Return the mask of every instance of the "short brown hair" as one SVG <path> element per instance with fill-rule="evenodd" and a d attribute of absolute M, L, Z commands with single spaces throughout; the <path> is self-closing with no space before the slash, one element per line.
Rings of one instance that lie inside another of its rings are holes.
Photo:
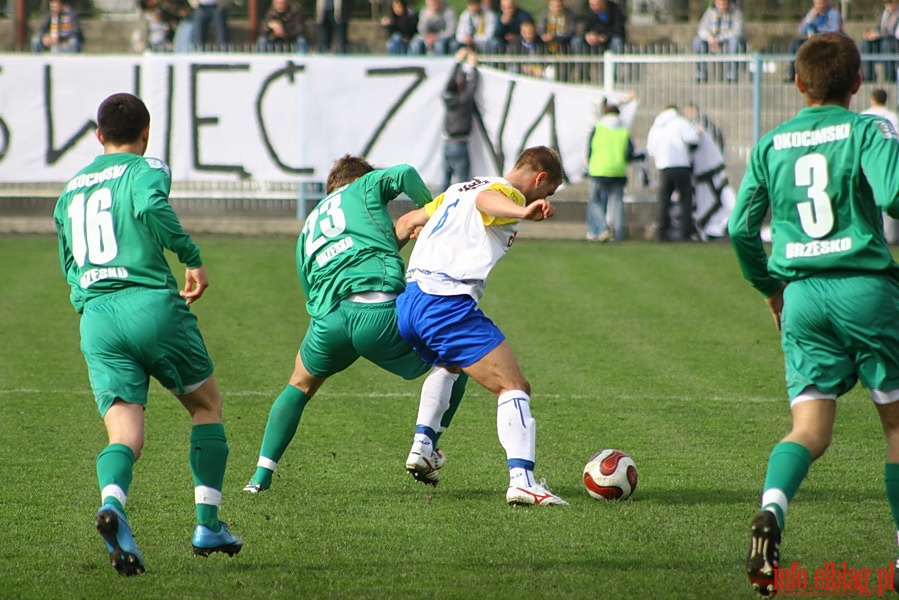
<path fill-rule="evenodd" d="M 328 174 L 326 185 L 326 193 L 330 194 L 333 191 L 341 187 L 354 181 L 360 177 L 376 169 L 364 159 L 346 154 L 335 162 Z"/>
<path fill-rule="evenodd" d="M 796 57 L 796 68 L 799 79 L 806 88 L 806 94 L 810 99 L 821 102 L 840 101 L 851 93 L 860 69 L 861 59 L 858 47 L 852 39 L 840 33 L 824 33 L 811 36 L 800 48 Z"/>
<path fill-rule="evenodd" d="M 105 140 L 118 144 L 124 144 L 137 141 L 143 131 L 150 124 L 150 114 L 145 104 L 140 98 L 128 93 L 117 93 L 108 97 L 100 104 L 97 114 L 98 127 Z"/>
<path fill-rule="evenodd" d="M 558 153 L 554 150 L 545 146 L 536 146 L 525 149 L 519 156 L 513 168 L 514 170 L 521 169 L 527 169 L 535 173 L 543 171 L 547 173 L 549 183 L 558 185 L 562 183 L 564 175 L 561 159 Z"/>

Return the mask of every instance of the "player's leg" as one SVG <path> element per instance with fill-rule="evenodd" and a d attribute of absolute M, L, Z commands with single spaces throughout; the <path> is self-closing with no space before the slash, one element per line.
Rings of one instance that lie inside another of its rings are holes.
<path fill-rule="evenodd" d="M 437 444 L 439 437 L 449 424 L 461 400 L 468 377 L 457 370 L 450 370 L 440 367 L 434 367 L 426 378 L 422 385 L 418 412 L 412 445 L 406 460 L 406 469 L 416 480 L 429 485 L 436 485 L 439 481 L 439 471 L 445 463 L 446 457 Z"/>
<path fill-rule="evenodd" d="M 842 293 L 834 278 L 811 278 L 790 283 L 784 290 L 784 307 L 782 315 L 782 340 L 792 417 L 792 430 L 775 446 L 769 457 L 760 510 L 751 523 L 750 543 L 745 566 L 752 586 L 762 595 L 771 595 L 774 585 L 774 570 L 779 564 L 779 546 L 788 508 L 814 460 L 823 454 L 831 440 L 838 396 L 850 390 L 856 382 L 856 366 L 846 353 L 842 340 L 834 339 L 835 320 L 833 306 L 859 293 L 851 291 L 854 284 L 843 286 L 850 296 Z"/>
<path fill-rule="evenodd" d="M 347 309 L 341 306 L 325 317 L 311 321 L 295 360 L 294 369 L 288 384 L 275 400 L 268 416 L 255 472 L 243 491 L 255 493 L 269 489 L 278 464 L 295 435 L 307 404 L 328 377 L 349 367 L 359 356 L 346 332 Z"/>
<path fill-rule="evenodd" d="M 295 357 L 295 367 L 288 384 L 275 400 L 271 408 L 266 425 L 255 472 L 249 483 L 245 486 L 244 491 L 255 493 L 269 489 L 278 463 L 295 435 L 306 405 L 320 386 L 324 383 L 325 379 L 313 376 L 305 367 L 300 352 Z"/>
<path fill-rule="evenodd" d="M 366 297 L 372 302 L 363 302 L 360 294 L 355 297 L 358 301 L 344 304 L 353 346 L 360 355 L 382 368 L 407 380 L 417 379 L 429 370 L 429 366 L 400 335 L 398 330 L 396 301 L 392 299 L 378 302 L 383 294 L 371 294 Z M 437 449 L 436 443 L 439 433 L 448 426 L 452 416 L 444 420 L 451 407 L 454 414 L 464 392 L 466 377 L 459 382 L 460 376 L 457 368 L 452 373 L 446 369 L 434 367 L 422 383 L 417 423 L 412 447 L 406 461 L 406 469 L 416 480 L 435 486 L 440 479 L 437 470 L 443 466 L 446 457 Z M 455 405 L 452 404 L 455 390 Z"/>
<path fill-rule="evenodd" d="M 141 554 L 135 542 L 125 511 L 128 493 L 133 476 L 133 466 L 141 452 L 144 440 L 144 406 L 116 400 L 105 413 L 104 420 L 107 430 L 109 443 L 98 455 L 96 465 L 98 481 L 101 491 L 102 504 L 96 515 L 96 527 L 106 543 L 111 563 L 118 573 L 125 576 L 140 574 L 145 571 Z"/>
<path fill-rule="evenodd" d="M 96 470 L 102 505 L 95 515 L 95 525 L 106 544 L 111 564 L 121 574 L 127 576 L 145 572 L 142 557 L 134 540 L 126 512 L 126 505 L 133 474 L 133 466 L 141 453 L 144 441 L 144 407 L 146 403 L 149 377 L 140 364 L 129 354 L 129 333 L 121 329 L 122 316 L 130 313 L 131 305 L 112 298 L 105 298 L 86 305 L 80 324 L 81 344 L 97 406 L 107 431 L 108 444 L 99 454 L 96 461 Z"/>
<path fill-rule="evenodd" d="M 228 530 L 226 524 L 219 519 L 222 497 L 222 490 L 229 449 L 222 419 L 222 400 L 215 376 L 211 375 L 199 384 L 187 385 L 183 393 L 176 396 L 189 413 L 193 424 L 190 439 L 189 462 L 194 482 L 196 515 L 198 524 L 193 535 L 192 544 L 195 554 L 205 556 L 215 552 L 224 552 L 230 556 L 240 551 L 243 542 Z"/>
<path fill-rule="evenodd" d="M 530 384 L 522 373 L 518 362 L 508 343 L 503 340 L 479 360 L 464 367 L 464 371 L 476 381 L 497 395 L 497 431 L 500 442 L 506 452 L 510 478 L 506 496 L 507 502 L 513 505 L 535 504 L 540 505 L 568 505 L 565 501 L 548 490 L 544 481 L 537 482 L 534 475 L 536 460 L 536 422 L 530 412 Z"/>
<path fill-rule="evenodd" d="M 761 595 L 766 596 L 775 594 L 775 571 L 780 561 L 779 550 L 787 509 L 807 474 L 811 463 L 822 454 L 830 443 L 836 411 L 836 399 L 820 392 L 811 386 L 792 406 L 793 425 L 791 431 L 773 449 L 769 458 L 761 501 L 761 509 L 750 524 L 751 534 L 746 566 L 751 586 Z"/>

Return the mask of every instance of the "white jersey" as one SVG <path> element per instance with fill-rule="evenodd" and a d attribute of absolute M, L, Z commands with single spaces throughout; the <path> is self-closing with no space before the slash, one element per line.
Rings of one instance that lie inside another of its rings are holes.
<path fill-rule="evenodd" d="M 483 213 L 477 208 L 476 200 L 479 193 L 489 190 L 500 192 L 521 206 L 525 206 L 526 198 L 504 178 L 475 178 L 474 180 L 453 185 L 425 208 L 435 210 L 417 238 L 406 274 L 407 282 L 416 282 L 423 292 L 438 296 L 469 295 L 477 302 L 483 295 L 486 279 L 489 273 L 510 247 L 518 231 L 519 219 L 494 217 Z"/>

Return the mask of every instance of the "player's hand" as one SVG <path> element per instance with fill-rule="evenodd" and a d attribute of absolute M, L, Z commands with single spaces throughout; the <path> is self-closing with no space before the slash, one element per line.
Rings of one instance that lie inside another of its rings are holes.
<path fill-rule="evenodd" d="M 203 294 L 205 290 L 209 285 L 205 269 L 203 266 L 195 268 L 187 268 L 185 272 L 185 283 L 183 288 L 180 292 L 180 296 L 185 299 L 186 303 L 189 305 L 200 298 Z"/>
<path fill-rule="evenodd" d="M 783 299 L 783 286 L 779 291 L 770 297 L 766 298 L 765 301 L 772 315 L 778 331 L 781 331 L 782 325 L 781 320 L 781 316 L 783 309 L 784 300 Z"/>
<path fill-rule="evenodd" d="M 553 216 L 555 208 L 551 202 L 545 199 L 539 199 L 526 206 L 526 212 L 523 218 L 528 220 L 537 221 L 541 221 L 549 218 Z"/>

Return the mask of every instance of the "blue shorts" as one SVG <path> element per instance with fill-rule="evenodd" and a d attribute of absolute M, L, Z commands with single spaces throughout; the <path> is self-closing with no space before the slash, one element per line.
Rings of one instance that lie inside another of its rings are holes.
<path fill-rule="evenodd" d="M 458 366 L 464 368 L 474 364 L 504 341 L 505 337 L 495 324 L 478 308 L 474 299 L 467 295 L 441 296 L 423 293 L 415 282 L 410 282 L 397 299 L 398 326 L 401 337 L 414 348 L 425 362 L 432 365 Z"/>

